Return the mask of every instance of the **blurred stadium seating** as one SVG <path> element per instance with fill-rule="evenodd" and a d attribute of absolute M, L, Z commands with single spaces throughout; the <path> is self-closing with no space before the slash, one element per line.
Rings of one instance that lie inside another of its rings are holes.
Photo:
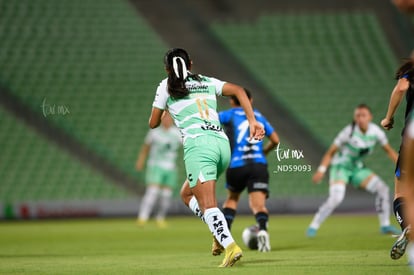
<path fill-rule="evenodd" d="M 0 201 L 10 202 L 17 201 L 50 200 L 99 199 L 116 199 L 129 197 L 127 192 L 110 182 L 101 175 L 90 169 L 82 163 L 41 136 L 31 128 L 27 127 L 0 107 L 0 115 L 2 122 L 0 125 L 0 139 L 2 151 L 2 169 L 0 169 L 1 186 L 0 189 Z"/>
<path fill-rule="evenodd" d="M 360 12 L 351 13 L 287 14 L 260 17 L 256 22 L 230 22 L 213 24 L 212 29 L 224 43 L 250 70 L 258 79 L 266 84 L 274 97 L 284 102 L 293 113 L 322 140 L 324 144 L 328 145 L 341 126 L 349 123 L 352 118 L 352 108 L 362 102 L 367 102 L 378 115 L 384 112 L 390 90 L 384 87 L 393 88 L 393 72 L 397 65 L 396 59 L 374 15 Z"/>
<path fill-rule="evenodd" d="M 162 66 L 162 58 L 165 48 L 159 39 L 129 6 L 127 2 L 119 1 L 27 1 L 0 1 L 0 8 L 2 12 L 0 19 L 0 72 L 0 83 L 14 94 L 31 109 L 41 114 L 53 124 L 64 129 L 68 135 L 91 148 L 97 153 L 125 172 L 137 177 L 134 171 L 135 158 L 147 129 L 146 123 L 156 85 L 163 75 Z M 21 176 L 6 179 L 16 191 L 0 192 L 2 199 L 11 197 L 21 199 L 44 199 L 119 196 L 123 191 L 109 192 L 109 188 L 98 188 L 97 183 L 101 180 L 103 185 L 108 183 L 87 171 L 81 165 L 67 159 L 62 150 L 55 148 L 53 153 L 57 161 L 46 151 L 47 143 L 35 138 L 36 146 L 28 151 L 13 152 L 22 149 L 10 148 L 10 154 L 1 156 L 8 164 L 8 168 Z M 2 132 L 2 143 L 12 140 L 17 148 L 26 141 L 23 126 Z M 26 165 L 44 174 L 31 178 L 28 170 L 23 169 Z M 64 175 L 68 183 L 56 180 Z M 14 121 L 7 126 L 2 123 L 2 127 L 10 127 L 19 121 Z M 66 109 L 69 113 L 58 112 L 60 107 Z M 40 166 L 46 162 L 53 166 Z M 55 191 L 43 192 L 47 188 Z M 30 193 L 31 189 L 37 189 L 35 193 Z M 60 171 L 67 165 L 66 172 Z M 27 192 L 17 192 L 18 188 Z M 14 130 L 19 130 L 16 137 Z M 59 160 L 66 163 L 55 163 Z M 0 169 L 4 173 L 6 168 Z M 60 169 L 49 169 L 55 167 Z"/>
<path fill-rule="evenodd" d="M 235 54 L 257 79 L 266 85 L 276 99 L 283 102 L 307 128 L 327 146 L 331 143 L 336 134 L 346 125 L 352 122 L 353 108 L 360 103 L 366 103 L 372 108 L 374 115 L 374 122 L 378 124 L 386 109 L 390 93 L 394 84 L 393 74 L 398 63 L 374 13 L 358 12 L 290 13 L 263 16 L 252 22 L 217 22 L 211 25 L 212 30 L 228 49 Z M 309 178 L 302 175 L 290 175 L 288 179 L 282 177 L 282 182 L 295 182 L 295 190 L 289 184 L 279 183 L 278 177 L 274 177 L 274 183 L 278 186 L 276 194 L 313 194 L 315 190 L 309 189 Z M 368 158 L 368 165 L 392 184 L 392 164 L 379 149 L 373 158 Z M 399 131 L 393 131 L 388 134 L 396 150 L 400 140 Z M 296 183 L 291 177 L 297 177 Z"/>
<path fill-rule="evenodd" d="M 133 170 L 137 154 L 148 128 L 147 121 L 156 86 L 165 75 L 162 60 L 165 50 L 170 47 L 149 24 L 144 16 L 127 1 L 74 0 L 70 1 L 39 0 L 35 1 L 25 0 L 14 1 L 0 0 L 0 86 L 6 89 L 26 107 L 28 112 L 35 112 L 51 125 L 63 131 L 68 139 L 75 140 L 141 185 L 142 176 Z M 341 127 L 352 121 L 352 107 L 364 101 L 372 107 L 376 123 L 382 117 L 394 81 L 392 77 L 398 61 L 374 13 L 367 11 L 337 11 L 320 12 L 265 13 L 254 19 L 245 20 L 228 18 L 214 21 L 206 29 L 262 84 L 271 92 L 269 101 L 277 101 L 285 105 L 299 122 L 327 147 Z M 135 198 L 136 194 L 127 191 L 97 171 L 75 157 L 2 107 L 0 111 L 0 144 L 3 149 L 0 159 L 0 175 L 3 179 L 0 188 L 0 201 L 24 201 L 87 199 L 116 199 Z M 312 173 L 272 173 L 277 165 L 275 155 L 270 155 L 271 197 L 318 196 L 326 193 L 326 186 L 312 187 L 309 180 Z M 392 165 L 381 152 L 376 152 L 367 163 L 391 184 L 392 178 Z M 394 148 L 399 144 L 399 131 L 393 131 L 389 136 Z M 284 148 L 297 149 L 287 141 L 282 140 Z M 223 198 L 225 188 L 220 188 L 217 193 Z M 184 175 L 183 166 L 180 162 L 180 175 Z M 306 159 L 293 164 L 307 164 Z M 283 129 L 278 130 L 283 137 Z"/>

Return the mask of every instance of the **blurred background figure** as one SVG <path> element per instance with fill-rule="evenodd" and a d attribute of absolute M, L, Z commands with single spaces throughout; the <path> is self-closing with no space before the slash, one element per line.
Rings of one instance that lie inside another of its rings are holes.
<path fill-rule="evenodd" d="M 161 127 L 149 130 L 139 154 L 136 166 L 137 171 L 143 171 L 147 159 L 147 164 L 145 176 L 146 190 L 141 202 L 139 210 L 137 224 L 141 226 L 146 224 L 157 201 L 159 198 L 159 204 L 157 213 L 155 217 L 158 226 L 162 227 L 166 226 L 165 218 L 171 203 L 173 191 L 177 184 L 177 158 L 178 150 L 182 143 L 181 132 L 174 126 L 173 121 L 169 113 L 165 112 L 161 123 Z"/>
<path fill-rule="evenodd" d="M 279 137 L 274 129 L 263 115 L 254 108 L 254 112 L 257 120 L 264 125 L 266 135 L 270 141 L 264 146 L 264 141 L 252 143 L 249 141 L 248 126 L 248 122 L 245 114 L 237 98 L 233 96 L 230 99 L 231 109 L 219 113 L 220 122 L 223 124 L 230 141 L 232 155 L 230 165 L 226 172 L 226 181 L 227 197 L 223 205 L 223 210 L 229 229 L 230 229 L 236 214 L 237 208 L 241 193 L 247 188 L 249 200 L 249 206 L 254 215 L 259 230 L 258 235 L 258 250 L 261 252 L 267 252 L 271 250 L 270 239 L 267 228 L 269 217 L 269 212 L 266 206 L 266 200 L 269 194 L 269 176 L 267 164 L 266 155 L 279 144 Z M 245 89 L 246 94 L 252 104 L 253 100 L 250 92 Z"/>
<path fill-rule="evenodd" d="M 383 180 L 372 171 L 364 165 L 362 161 L 364 157 L 372 152 L 376 144 L 379 143 L 390 158 L 395 163 L 397 159 L 397 153 L 392 149 L 384 132 L 381 128 L 372 122 L 372 113 L 368 106 L 364 104 L 359 104 L 354 111 L 354 115 L 352 124 L 346 126 L 337 136 L 331 146 L 325 154 L 317 171 L 314 175 L 312 179 L 314 183 L 319 183 L 322 179 L 329 166 L 330 166 L 329 181 L 329 197 L 320 207 L 308 228 L 306 233 L 308 237 L 315 237 L 317 231 L 321 225 L 344 199 L 346 190 L 346 185 L 349 183 L 355 187 L 368 191 L 376 196 L 375 204 L 380 224 L 380 231 L 384 234 L 398 234 L 401 232 L 390 224 L 390 210 L 389 189 Z"/>
<path fill-rule="evenodd" d="M 160 56 L 172 45 L 180 45 L 192 50 L 196 70 L 251 87 L 255 92 L 255 106 L 271 121 L 277 117 L 278 134 L 291 145 L 304 151 L 306 164 L 316 166 L 339 130 L 330 121 L 337 121 L 337 125 L 346 125 L 350 121 L 344 114 L 360 102 L 368 102 L 378 118 L 389 98 L 378 94 L 388 90 L 396 83 L 390 76 L 401 57 L 408 56 L 414 46 L 414 31 L 412 18 L 400 12 L 391 0 L 304 1 L 261 1 L 257 3 L 229 0 L 210 1 L 206 0 L 194 1 L 178 0 L 168 4 L 163 0 L 145 1 L 139 0 L 102 2 L 98 0 L 55 1 L 51 0 L 29 1 L 14 1 L 0 0 L 1 14 L 0 90 L 0 142 L 2 150 L 0 174 L 2 179 L 0 197 L 1 217 L 11 219 L 55 216 L 58 209 L 61 216 L 131 216 L 135 220 L 138 208 L 136 204 L 145 193 L 145 185 L 134 165 L 137 160 L 137 140 L 143 141 L 148 131 L 146 121 L 137 122 L 136 117 L 146 117 L 153 101 L 153 94 L 135 91 L 139 85 L 141 91 L 151 91 L 164 75 L 159 63 Z M 266 201 L 268 207 L 290 200 L 299 201 L 284 208 L 274 207 L 274 214 L 287 211 L 309 213 L 310 206 L 315 210 L 326 194 L 324 187 L 309 185 L 307 173 L 279 173 L 270 175 L 269 190 L 274 196 Z M 339 211 L 355 212 L 372 208 L 369 194 L 351 189 L 349 199 L 342 203 Z M 366 162 L 386 182 L 391 183 L 393 176 L 387 168 L 389 164 L 386 158 L 374 158 Z M 171 214 L 186 214 L 178 197 L 173 196 Z M 251 214 L 246 197 L 241 196 L 237 214 Z M 391 131 L 387 136 L 392 145 L 397 146 L 401 140 L 400 131 Z M 170 28 L 186 30 L 186 36 L 174 36 Z M 178 165 L 178 182 L 184 180 L 184 166 Z M 217 198 L 226 199 L 227 189 L 217 189 Z M 268 158 L 270 170 L 279 164 L 275 158 Z M 396 113 L 396 127 L 402 123 Z M 165 21 L 174 22 L 173 26 L 165 26 Z"/>
<path fill-rule="evenodd" d="M 401 12 L 406 13 L 413 13 L 414 11 L 414 0 L 392 0 L 391 2 L 395 3 L 394 4 Z"/>

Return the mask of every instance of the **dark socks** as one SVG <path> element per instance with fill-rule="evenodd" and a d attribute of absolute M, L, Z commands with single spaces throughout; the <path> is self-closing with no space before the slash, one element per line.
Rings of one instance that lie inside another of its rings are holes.
<path fill-rule="evenodd" d="M 236 214 L 236 210 L 234 209 L 228 208 L 224 208 L 222 211 L 226 220 L 226 221 L 228 225 L 229 231 L 231 228 L 231 226 Z"/>
<path fill-rule="evenodd" d="M 400 198 L 396 198 L 393 202 L 393 207 L 395 216 L 402 230 L 403 230 L 406 228 L 407 224 L 405 220 L 405 215 L 404 217 L 405 211 L 405 202 L 403 197 L 398 197 Z"/>
<path fill-rule="evenodd" d="M 259 230 L 263 230 L 267 231 L 267 227 L 268 219 L 269 219 L 268 214 L 263 212 L 260 212 L 255 215 L 256 221 L 259 227 Z"/>

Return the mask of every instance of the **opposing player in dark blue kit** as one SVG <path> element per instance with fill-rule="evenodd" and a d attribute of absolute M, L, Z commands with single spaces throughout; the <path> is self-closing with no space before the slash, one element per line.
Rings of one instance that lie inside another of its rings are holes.
<path fill-rule="evenodd" d="M 404 254 L 409 240 L 410 226 L 406 218 L 406 198 L 404 198 L 405 188 L 404 176 L 405 172 L 402 168 L 404 166 L 403 159 L 404 161 L 405 141 L 404 137 L 408 123 L 414 111 L 414 58 L 412 55 L 397 71 L 395 76 L 397 83 L 394 88 L 391 95 L 387 111 L 385 118 L 381 121 L 381 125 L 387 130 L 393 129 L 394 119 L 394 115 L 404 98 L 406 99 L 405 120 L 404 127 L 402 131 L 402 140 L 401 144 L 395 172 L 395 179 L 394 210 L 396 218 L 401 227 L 402 232 L 392 247 L 390 255 L 393 260 L 401 258 Z"/>
<path fill-rule="evenodd" d="M 253 111 L 258 122 L 264 126 L 265 133 L 270 141 L 264 146 L 262 141 L 254 142 L 249 141 L 249 125 L 245 113 L 238 100 L 233 95 L 230 99 L 231 109 L 219 113 L 219 120 L 224 127 L 225 131 L 229 138 L 231 147 L 231 161 L 229 167 L 226 172 L 226 187 L 228 190 L 228 195 L 223 205 L 223 212 L 229 228 L 230 229 L 235 216 L 240 195 L 246 187 L 249 195 L 249 205 L 254 215 L 259 228 L 258 237 L 258 250 L 262 252 L 271 251 L 269 235 L 267 231 L 268 216 L 268 210 L 265 204 L 269 191 L 268 187 L 269 179 L 269 174 L 267 168 L 267 161 L 265 155 L 274 149 L 279 142 L 279 138 L 274 129 L 263 115 L 258 110 Z M 213 247 L 213 254 L 221 254 L 221 249 L 217 242 Z M 245 89 L 247 95 L 252 103 L 252 98 L 250 92 Z"/>

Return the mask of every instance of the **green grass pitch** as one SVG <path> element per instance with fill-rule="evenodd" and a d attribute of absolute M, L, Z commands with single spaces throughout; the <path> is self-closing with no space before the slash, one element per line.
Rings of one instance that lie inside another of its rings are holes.
<path fill-rule="evenodd" d="M 396 261 L 390 259 L 389 250 L 394 240 L 389 236 L 380 234 L 376 215 L 336 215 L 330 217 L 320 229 L 316 238 L 312 239 L 305 238 L 305 229 L 312 218 L 308 215 L 289 216 L 285 215 L 271 216 L 269 224 L 272 249 L 271 253 L 261 253 L 249 250 L 242 244 L 241 235 L 242 229 L 254 223 L 253 216 L 238 216 L 234 223 L 232 233 L 244 251 L 243 257 L 234 267 L 222 269 L 217 267 L 221 262 L 222 256 L 213 257 L 210 252 L 212 238 L 207 226 L 195 217 L 170 217 L 168 229 L 159 229 L 153 221 L 141 228 L 136 226 L 134 218 L 110 219 L 89 219 L 0 222 L 0 274 L 183 274 L 353 274 L 410 274 L 406 257 Z"/>

